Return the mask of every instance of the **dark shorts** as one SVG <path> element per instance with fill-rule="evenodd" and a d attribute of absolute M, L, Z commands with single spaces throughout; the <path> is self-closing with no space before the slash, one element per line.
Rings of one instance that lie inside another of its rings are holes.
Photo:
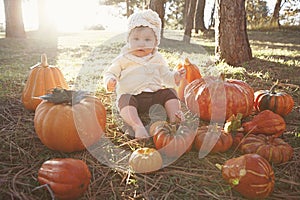
<path fill-rule="evenodd" d="M 135 95 L 125 94 L 121 95 L 119 100 L 118 103 L 119 110 L 120 110 L 126 106 L 132 106 L 136 107 L 139 114 L 148 113 L 151 106 L 158 104 L 164 107 L 166 102 L 171 99 L 178 99 L 176 92 L 174 89 L 167 88 L 163 89 L 162 89 L 155 92 L 142 92 L 141 94 Z"/>

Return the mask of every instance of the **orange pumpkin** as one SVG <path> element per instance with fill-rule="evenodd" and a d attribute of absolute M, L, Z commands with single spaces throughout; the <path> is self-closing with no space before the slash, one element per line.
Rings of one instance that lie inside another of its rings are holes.
<path fill-rule="evenodd" d="M 293 154 L 293 149 L 290 145 L 280 138 L 276 138 L 269 136 L 267 136 L 262 134 L 256 135 L 250 134 L 242 140 L 241 139 L 240 151 L 245 154 L 250 153 L 256 153 L 260 155 L 270 162 L 277 164 L 282 163 L 284 163 L 288 161 L 292 158 Z"/>
<path fill-rule="evenodd" d="M 273 170 L 271 166 L 267 160 L 257 154 L 246 154 L 239 157 L 230 159 L 225 162 L 223 166 L 217 165 L 222 171 L 222 177 L 237 191 L 245 197 L 253 199 L 265 198 L 269 196 L 272 192 L 274 188 L 275 179 Z"/>
<path fill-rule="evenodd" d="M 191 82 L 202 77 L 200 73 L 200 71 L 198 67 L 194 64 L 192 64 L 188 58 L 185 58 L 184 62 L 178 64 L 175 68 L 177 70 L 184 68 L 186 71 L 186 75 L 184 80 L 183 78 L 180 82 L 179 86 L 176 87 L 176 89 L 178 96 L 181 101 L 184 101 L 184 90 L 186 86 L 187 85 Z"/>
<path fill-rule="evenodd" d="M 244 130 L 244 132 L 248 133 L 257 134 L 274 135 L 274 137 L 278 137 L 278 136 L 282 135 L 286 128 L 286 124 L 285 121 L 280 115 L 273 112 L 269 110 L 265 110 L 254 116 L 252 120 L 247 122 L 242 123 L 242 126 Z"/>
<path fill-rule="evenodd" d="M 133 170 L 134 172 L 139 173 L 148 173 L 159 170 L 162 166 L 163 165 L 163 161 L 161 156 L 159 152 L 156 149 L 152 148 L 144 147 L 142 148 L 136 149 L 130 156 L 129 161 L 129 165 Z"/>
<path fill-rule="evenodd" d="M 294 101 L 291 95 L 288 94 L 284 92 L 276 92 L 275 90 L 277 86 L 277 84 L 276 84 L 272 86 L 270 90 L 259 90 L 254 93 L 254 108 L 259 112 L 265 110 L 270 110 L 282 116 L 286 116 L 288 114 L 292 111 L 294 105 Z"/>
<path fill-rule="evenodd" d="M 39 104 L 40 104 L 42 100 L 37 97 L 47 94 L 52 89 L 57 87 L 61 88 L 68 89 L 68 86 L 66 82 L 62 73 L 58 67 L 52 66 L 47 63 L 47 58 L 45 53 L 41 57 L 41 63 L 38 64 L 32 67 L 31 68 L 29 75 L 23 90 L 21 99 L 24 106 L 27 110 L 29 110 L 34 111 L 38 105 Z"/>
<path fill-rule="evenodd" d="M 158 123 L 156 124 L 152 124 L 150 128 L 150 129 L 154 131 L 153 133 L 150 133 L 150 135 L 153 135 L 153 139 L 156 149 L 158 149 L 163 153 L 168 156 L 173 157 L 179 157 L 186 152 L 190 151 L 192 147 L 193 141 L 196 133 L 187 126 L 183 125 L 179 125 L 167 123 Z"/>
<path fill-rule="evenodd" d="M 51 149 L 64 152 L 71 152 L 84 150 L 86 146 L 90 146 L 99 140 L 104 133 L 106 122 L 106 112 L 105 108 L 99 99 L 95 97 L 87 95 L 79 91 L 78 92 L 61 89 L 54 89 L 52 94 L 46 95 L 42 98 L 46 99 L 39 104 L 36 110 L 34 118 L 34 124 L 35 130 L 42 143 Z"/>
<path fill-rule="evenodd" d="M 84 161 L 78 159 L 68 158 L 55 158 L 57 159 L 52 159 L 44 162 L 40 168 L 38 172 L 38 180 L 41 185 L 48 184 L 53 192 L 56 198 L 63 200 L 73 200 L 78 198 L 84 194 L 87 189 L 89 184 L 90 184 L 91 174 L 88 167 Z"/>
<path fill-rule="evenodd" d="M 192 82 L 186 86 L 185 93 L 185 101 L 188 108 L 192 113 L 197 114 L 199 118 L 206 121 L 219 122 L 223 122 L 228 119 L 234 114 L 240 113 L 244 117 L 248 116 L 252 112 L 253 106 L 254 93 L 252 88 L 246 83 L 242 81 L 233 79 L 225 79 L 223 75 L 219 77 L 214 77 L 210 76 L 197 79 Z"/>
<path fill-rule="evenodd" d="M 232 146 L 233 140 L 231 133 L 225 132 L 222 127 L 214 125 L 210 125 L 212 126 L 202 126 L 197 129 L 197 133 L 194 140 L 194 146 L 199 152 L 199 150 L 204 151 L 209 151 L 213 153 L 221 152 L 225 152 L 226 151 Z M 212 149 L 207 149 L 206 145 L 212 141 L 216 142 L 215 143 Z"/>

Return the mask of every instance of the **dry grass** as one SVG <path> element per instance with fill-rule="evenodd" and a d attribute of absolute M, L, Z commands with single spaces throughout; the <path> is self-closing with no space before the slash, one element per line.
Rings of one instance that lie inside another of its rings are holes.
<path fill-rule="evenodd" d="M 107 137 L 114 146 L 108 150 L 116 153 L 111 164 L 115 164 L 116 168 L 109 167 L 101 162 L 88 151 L 77 152 L 68 154 L 50 150 L 41 143 L 34 131 L 33 122 L 34 113 L 24 110 L 20 98 L 29 68 L 38 61 L 41 53 L 48 53 L 49 63 L 60 66 L 70 84 L 74 84 L 77 80 L 76 75 L 84 62 L 96 56 L 95 60 L 100 56 L 103 63 L 107 63 L 118 53 L 118 49 L 121 45 L 117 43 L 109 48 L 99 45 L 112 35 L 96 31 L 77 34 L 62 35 L 48 39 L 32 34 L 27 40 L 0 39 L 0 65 L 1 71 L 0 80 L 1 84 L 0 97 L 0 199 L 51 199 L 49 192 L 43 189 L 36 189 L 39 185 L 37 181 L 37 171 L 44 161 L 53 158 L 71 157 L 81 159 L 87 163 L 92 174 L 91 184 L 82 199 L 243 199 L 237 192 L 233 190 L 223 180 L 220 172 L 215 166 L 216 162 L 222 164 L 228 159 L 240 155 L 238 151 L 231 150 L 222 154 L 211 154 L 202 159 L 198 158 L 198 153 L 194 150 L 184 155 L 170 165 L 154 173 L 148 174 L 133 174 L 122 167 L 126 165 L 119 158 L 129 156 L 125 153 L 142 146 L 153 146 L 152 141 L 141 142 L 125 137 L 117 125 L 116 118 L 111 109 L 111 96 L 104 93 L 101 88 L 96 89 L 96 93 L 102 101 L 107 109 Z M 283 90 L 293 95 L 296 104 L 291 114 L 286 117 L 287 129 L 282 137 L 294 148 L 294 155 L 292 160 L 284 164 L 273 165 L 276 180 L 275 189 L 269 199 L 299 199 L 300 195 L 300 104 L 300 93 L 299 89 L 300 81 L 300 69 L 299 62 L 300 44 L 298 38 L 299 30 L 270 32 L 250 31 L 249 36 L 255 59 L 237 68 L 226 65 L 219 66 L 221 70 L 226 71 L 227 76 L 245 80 L 255 89 L 268 88 L 278 79 Z M 162 51 L 168 59 L 172 66 L 186 52 L 195 56 L 200 52 L 199 43 L 211 56 L 213 52 L 213 33 L 194 37 L 193 44 L 184 47 L 178 39 L 181 33 L 176 34 L 166 33 L 168 40 L 162 42 Z M 97 83 L 101 69 L 98 74 L 91 78 Z"/>

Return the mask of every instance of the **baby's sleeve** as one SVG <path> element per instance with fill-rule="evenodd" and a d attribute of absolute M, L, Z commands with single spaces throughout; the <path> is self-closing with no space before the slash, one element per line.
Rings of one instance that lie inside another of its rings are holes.
<path fill-rule="evenodd" d="M 163 84 L 167 86 L 168 87 L 174 87 L 176 86 L 175 79 L 175 74 L 176 72 L 171 70 L 164 58 L 161 56 L 160 67 L 160 72 Z"/>
<path fill-rule="evenodd" d="M 103 83 L 106 90 L 107 92 L 107 85 L 110 79 L 113 78 L 118 80 L 119 77 L 121 72 L 121 66 L 119 61 L 118 60 L 114 60 L 116 61 L 113 61 L 111 65 L 104 71 L 103 76 Z"/>

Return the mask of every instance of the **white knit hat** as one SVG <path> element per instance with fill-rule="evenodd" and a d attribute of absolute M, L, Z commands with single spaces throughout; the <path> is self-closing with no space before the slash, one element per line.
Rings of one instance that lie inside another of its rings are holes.
<path fill-rule="evenodd" d="M 142 11 L 133 14 L 129 17 L 128 22 L 128 35 L 130 34 L 131 30 L 135 28 L 135 27 L 144 26 L 151 28 L 154 32 L 156 36 L 157 41 L 157 45 L 159 45 L 161 36 L 161 19 L 160 19 L 158 14 L 150 9 Z"/>

